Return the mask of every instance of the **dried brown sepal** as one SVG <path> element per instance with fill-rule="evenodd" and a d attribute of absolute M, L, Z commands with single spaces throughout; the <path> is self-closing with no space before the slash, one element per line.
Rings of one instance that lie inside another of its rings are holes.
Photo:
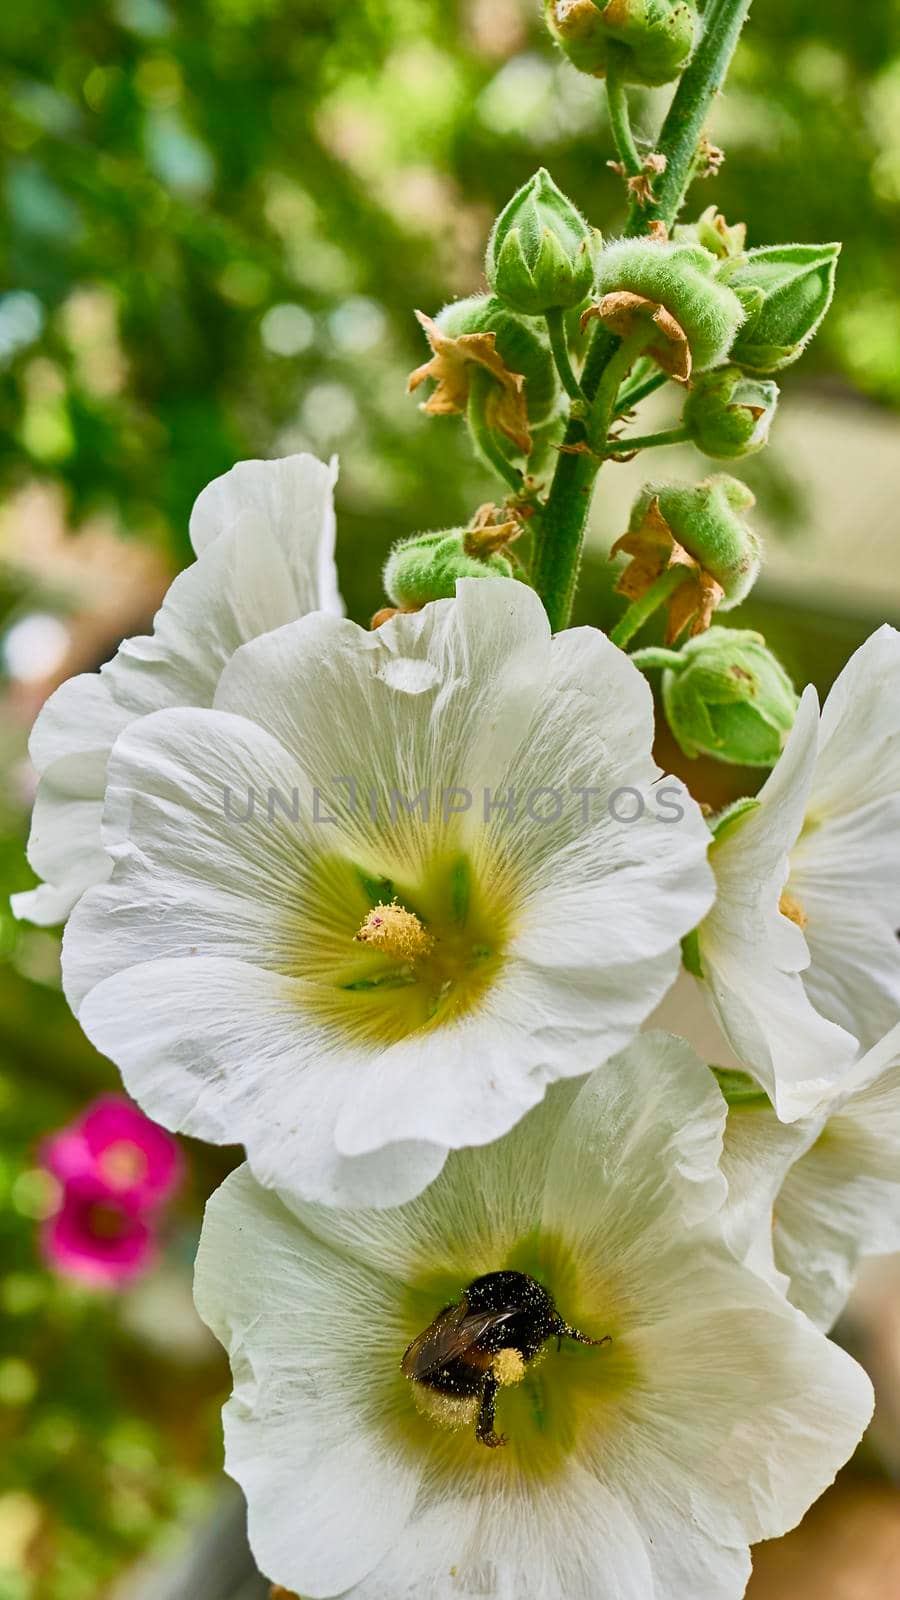
<path fill-rule="evenodd" d="M 641 598 L 663 573 L 674 566 L 688 568 L 688 574 L 671 595 L 667 603 L 666 644 L 674 643 L 687 628 L 691 636 L 707 631 L 714 614 L 724 595 L 724 590 L 714 577 L 702 567 L 676 539 L 660 511 L 658 499 L 653 498 L 639 528 L 624 535 L 612 546 L 611 555 L 623 553 L 632 557 L 616 584 L 616 590 L 631 601 Z"/>
<path fill-rule="evenodd" d="M 641 207 L 654 203 L 656 198 L 652 185 L 652 179 L 665 171 L 667 166 L 667 159 L 664 154 L 654 152 L 644 157 L 642 173 L 630 176 L 623 162 L 610 160 L 606 164 L 608 168 L 626 180 L 626 187 L 632 200 Z"/>
<path fill-rule="evenodd" d="M 725 151 L 704 137 L 700 142 L 698 149 L 698 176 L 705 178 L 713 177 L 718 174 L 725 160 Z"/>
<path fill-rule="evenodd" d="M 647 237 L 654 242 L 666 243 L 669 239 L 669 229 L 665 222 L 660 220 L 654 220 L 648 223 L 646 230 Z"/>
<path fill-rule="evenodd" d="M 301 1600 L 301 1597 L 297 1595 L 294 1591 L 290 1591 L 279 1585 L 272 1585 L 270 1589 L 270 1600 Z"/>
<path fill-rule="evenodd" d="M 429 378 L 435 382 L 435 389 L 421 407 L 429 415 L 463 414 L 468 404 L 472 367 L 481 367 L 497 381 L 491 387 L 486 403 L 486 419 L 489 426 L 504 434 L 523 453 L 530 453 L 531 441 L 524 390 L 525 376 L 508 370 L 496 349 L 496 335 L 492 332 L 469 333 L 453 337 L 443 333 L 434 320 L 417 310 L 415 314 L 425 333 L 432 351 L 431 359 L 410 373 L 407 385 L 408 392 L 413 392 Z"/>
<path fill-rule="evenodd" d="M 463 542 L 463 549 L 465 554 L 481 559 L 504 550 L 522 534 L 522 528 L 520 522 L 515 519 L 495 524 L 483 524 L 474 526 L 466 532 Z"/>
<path fill-rule="evenodd" d="M 624 340 L 637 331 L 641 321 L 653 324 L 658 335 L 652 338 L 645 352 L 675 381 L 686 384 L 691 377 L 692 359 L 687 334 L 673 315 L 662 305 L 630 291 L 620 290 L 606 295 L 595 305 L 588 308 L 581 316 L 582 329 L 593 317 L 601 320 L 608 329 Z"/>
<path fill-rule="evenodd" d="M 419 607 L 388 607 L 380 608 L 372 617 L 370 623 L 370 631 L 374 631 L 397 615 L 413 614 Z"/>

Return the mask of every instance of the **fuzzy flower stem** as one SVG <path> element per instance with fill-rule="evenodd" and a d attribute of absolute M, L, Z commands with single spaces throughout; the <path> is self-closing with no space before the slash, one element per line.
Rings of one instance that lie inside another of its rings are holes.
<path fill-rule="evenodd" d="M 668 381 L 668 374 L 655 369 L 650 375 L 633 384 L 626 383 L 622 388 L 617 398 L 615 416 L 619 417 L 636 406 L 663 386 Z"/>
<path fill-rule="evenodd" d="M 609 44 L 606 83 L 610 125 L 617 156 L 628 177 L 639 176 L 643 170 L 643 164 L 635 143 L 630 118 L 627 91 L 621 70 L 625 52 L 622 46 Z"/>
<path fill-rule="evenodd" d="M 637 234 L 646 230 L 649 223 L 659 221 L 671 226 L 679 212 L 696 167 L 698 148 L 712 103 L 723 84 L 751 5 L 751 0 L 709 0 L 705 13 L 702 37 L 680 82 L 661 130 L 660 147 L 667 159 L 666 169 L 655 185 L 656 200 L 643 208 L 632 205 L 627 232 Z"/>
<path fill-rule="evenodd" d="M 519 495 L 525 486 L 522 474 L 504 454 L 485 418 L 485 404 L 486 392 L 493 381 L 488 373 L 474 372 L 472 376 L 467 411 L 467 421 L 478 450 L 487 463 Z"/>
<path fill-rule="evenodd" d="M 544 313 L 553 357 L 562 385 L 570 397 L 581 405 L 585 402 L 580 384 L 570 362 L 565 326 L 564 314 L 561 308 L 555 307 Z"/>
<path fill-rule="evenodd" d="M 656 669 L 668 669 L 678 671 L 684 666 L 684 659 L 680 652 L 660 647 L 651 646 L 631 652 L 630 658 L 634 665 L 644 672 Z"/>
<path fill-rule="evenodd" d="M 691 575 L 690 569 L 682 564 L 666 569 L 645 592 L 641 597 L 632 603 L 608 635 L 614 644 L 623 649 L 653 613 L 665 603 L 684 580 Z"/>
<path fill-rule="evenodd" d="M 704 16 L 704 32 L 675 95 L 656 146 L 667 162 L 654 202 L 643 209 L 632 207 L 626 232 L 632 237 L 644 232 L 651 221 L 673 225 L 695 167 L 699 143 L 711 103 L 722 85 L 752 0 L 710 0 Z M 536 553 L 534 579 L 555 631 L 568 625 L 576 586 L 585 526 L 600 460 L 594 455 L 562 451 L 545 506 L 543 526 Z M 599 323 L 590 342 L 582 378 L 582 388 L 588 401 L 592 403 L 621 342 Z M 571 446 L 584 441 L 585 431 L 580 419 L 572 419 L 565 442 Z"/>
<path fill-rule="evenodd" d="M 531 582 L 543 599 L 553 630 L 558 631 L 568 625 L 578 579 L 584 525 L 587 509 L 586 503 L 572 518 L 570 538 L 549 537 L 546 512 L 535 529 L 535 546 Z M 606 440 L 620 386 L 652 336 L 652 328 L 640 327 L 631 338 L 624 341 L 616 340 L 614 354 L 597 389 L 584 427 L 579 424 L 579 441 L 588 444 L 591 453 L 560 458 L 586 464 L 584 495 L 588 496 L 602 458 L 602 448 L 598 449 L 597 442 Z"/>
<path fill-rule="evenodd" d="M 686 442 L 690 437 L 689 431 L 682 426 L 642 436 L 626 437 L 609 441 L 607 451 L 611 458 L 629 452 Z"/>

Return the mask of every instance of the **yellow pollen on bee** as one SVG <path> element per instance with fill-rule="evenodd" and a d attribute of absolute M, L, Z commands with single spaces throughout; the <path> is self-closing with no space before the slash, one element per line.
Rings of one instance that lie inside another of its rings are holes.
<path fill-rule="evenodd" d="M 781 895 L 779 903 L 779 909 L 782 914 L 801 929 L 805 929 L 808 924 L 808 917 L 800 901 L 785 890 Z"/>
<path fill-rule="evenodd" d="M 393 899 L 389 904 L 379 903 L 370 911 L 355 936 L 356 941 L 365 943 L 390 958 L 411 961 L 429 954 L 435 942 L 416 915 Z"/>
<path fill-rule="evenodd" d="M 494 1355 L 491 1366 L 492 1373 L 498 1384 L 502 1387 L 509 1387 L 520 1383 L 524 1378 L 526 1370 L 526 1365 L 523 1357 L 519 1351 L 513 1347 L 507 1347 L 500 1350 Z"/>

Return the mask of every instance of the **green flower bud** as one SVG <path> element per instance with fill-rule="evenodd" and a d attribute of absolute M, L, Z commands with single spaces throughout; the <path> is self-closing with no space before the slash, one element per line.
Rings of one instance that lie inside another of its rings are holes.
<path fill-rule="evenodd" d="M 599 236 L 586 222 L 542 167 L 512 198 L 497 219 L 488 243 L 485 266 L 487 278 L 497 297 L 514 310 L 530 316 L 539 316 L 552 309 L 569 309 L 581 303 L 592 289 Z"/>
<path fill-rule="evenodd" d="M 726 366 L 700 375 L 690 388 L 683 411 L 683 423 L 693 441 L 704 454 L 715 459 L 729 459 L 756 453 L 765 446 L 779 397 L 778 386 L 772 381 L 744 375 L 738 367 Z"/>
<path fill-rule="evenodd" d="M 383 573 L 384 587 L 394 606 L 405 610 L 417 609 L 434 600 L 454 597 L 457 578 L 496 576 L 509 578 L 514 575 L 513 564 L 502 551 L 520 531 L 517 522 L 477 529 L 456 529 L 418 534 L 396 543 L 389 554 Z"/>
<path fill-rule="evenodd" d="M 654 86 L 671 82 L 680 74 L 691 52 L 696 22 L 695 6 L 688 0 L 545 0 L 545 18 L 550 34 L 578 69 L 602 78 L 608 71 L 610 46 L 620 47 L 619 64 L 625 82 Z"/>
<path fill-rule="evenodd" d="M 776 372 L 796 361 L 823 321 L 833 295 L 840 244 L 796 245 L 770 246 L 752 250 L 743 257 L 723 265 L 720 278 L 738 295 L 746 311 L 746 319 L 731 349 L 730 360 L 749 371 L 762 374 Z"/>
<path fill-rule="evenodd" d="M 716 474 L 697 486 L 669 483 L 647 484 L 633 505 L 628 531 L 613 545 L 612 554 L 625 553 L 632 558 L 617 583 L 617 590 L 633 601 L 640 598 L 670 567 L 684 567 L 684 578 L 668 600 L 668 643 L 679 637 L 688 625 L 694 635 L 707 629 L 716 608 L 731 609 L 747 596 L 759 572 L 761 543 L 743 515 L 756 501 L 745 484 L 725 474 Z"/>
<path fill-rule="evenodd" d="M 508 370 L 524 375 L 525 383 L 524 391 L 529 423 L 535 426 L 547 420 L 560 409 L 561 390 L 547 335 L 542 325 L 511 310 L 494 296 L 476 295 L 448 304 L 437 314 L 436 323 L 441 330 L 455 338 L 467 334 L 494 334 L 496 351 Z"/>
<path fill-rule="evenodd" d="M 713 626 L 706 632 L 687 641 L 680 653 L 664 652 L 673 656 L 662 677 L 662 696 L 667 718 L 677 742 L 687 756 L 707 755 L 719 760 L 747 766 L 770 767 L 777 761 L 794 721 L 799 702 L 790 679 L 759 633 Z"/>
<path fill-rule="evenodd" d="M 628 319 L 656 313 L 660 307 L 671 321 L 653 315 L 664 338 L 653 342 L 648 350 L 672 376 L 685 380 L 693 370 L 702 370 L 717 365 L 726 357 L 744 318 L 742 305 L 734 291 L 717 277 L 717 259 L 700 245 L 661 240 L 625 239 L 607 247 L 600 254 L 596 285 L 603 298 L 595 313 L 619 334 L 628 333 Z"/>
<path fill-rule="evenodd" d="M 741 256 L 744 252 L 747 228 L 745 222 L 729 226 L 714 204 L 705 209 L 695 223 L 675 225 L 672 236 L 675 241 L 699 244 L 721 260 Z"/>

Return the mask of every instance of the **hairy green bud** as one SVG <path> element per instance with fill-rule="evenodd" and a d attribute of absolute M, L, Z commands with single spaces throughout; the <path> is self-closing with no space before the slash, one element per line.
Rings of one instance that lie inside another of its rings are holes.
<path fill-rule="evenodd" d="M 611 48 L 618 51 L 617 60 L 624 82 L 654 86 L 669 83 L 679 76 L 691 52 L 696 24 L 696 10 L 690 0 L 545 0 L 545 19 L 552 37 L 577 68 L 594 76 L 605 77 L 609 67 Z"/>
<path fill-rule="evenodd" d="M 672 352 L 654 342 L 649 351 L 675 377 L 685 380 L 693 370 L 711 368 L 726 358 L 744 318 L 742 304 L 731 288 L 717 277 L 717 259 L 699 244 L 660 240 L 626 239 L 606 247 L 600 254 L 596 285 L 603 298 L 595 313 L 618 333 L 628 332 L 623 321 L 655 312 L 660 306 L 674 325 L 654 317 Z"/>
<path fill-rule="evenodd" d="M 688 392 L 682 419 L 691 439 L 704 454 L 715 459 L 731 459 L 756 453 L 766 445 L 780 392 L 773 381 L 745 375 L 739 368 L 727 366 L 699 375 Z"/>
<path fill-rule="evenodd" d="M 662 676 L 662 696 L 667 719 L 679 746 L 689 758 L 703 755 L 744 766 L 771 767 L 778 760 L 794 721 L 799 702 L 790 679 L 759 633 L 716 626 L 688 641 L 680 652 L 659 652 L 672 657 Z"/>
<path fill-rule="evenodd" d="M 701 245 L 721 261 L 744 254 L 747 228 L 745 223 L 739 223 L 729 226 L 714 204 L 705 209 L 694 223 L 678 224 L 673 229 L 672 237 L 677 242 L 687 242 Z"/>
<path fill-rule="evenodd" d="M 493 295 L 477 295 L 450 303 L 439 312 L 435 320 L 441 331 L 455 338 L 471 334 L 494 334 L 496 350 L 506 368 L 523 376 L 525 380 L 524 392 L 529 424 L 538 425 L 553 416 L 560 408 L 561 390 L 547 335 L 542 325 L 511 310 Z"/>
<path fill-rule="evenodd" d="M 746 319 L 731 349 L 730 360 L 749 371 L 761 374 L 774 373 L 796 361 L 821 325 L 833 295 L 840 243 L 821 245 L 783 245 L 758 248 L 722 266 L 720 276 L 740 299 L 745 309 Z"/>
<path fill-rule="evenodd" d="M 515 570 L 503 550 L 518 531 L 518 524 L 510 523 L 501 526 L 478 529 L 455 529 L 414 535 L 395 544 L 388 555 L 383 574 L 384 587 L 394 606 L 404 609 L 417 609 L 434 600 L 454 597 L 457 578 L 491 576 L 512 577 Z"/>
<path fill-rule="evenodd" d="M 542 167 L 517 191 L 497 219 L 488 242 L 485 267 L 487 278 L 496 296 L 513 310 L 533 317 L 554 309 L 569 309 L 582 303 L 593 287 L 596 254 L 599 247 L 599 234 L 591 228 Z"/>
<path fill-rule="evenodd" d="M 631 559 L 617 582 L 617 591 L 632 601 L 640 599 L 668 569 L 680 568 L 681 581 L 668 598 L 667 643 L 679 638 L 687 627 L 695 635 L 707 630 L 716 608 L 729 609 L 746 597 L 758 574 L 760 562 L 760 541 L 743 514 L 755 503 L 748 486 L 725 474 L 717 474 L 695 486 L 672 483 L 647 483 L 632 507 L 628 530 L 612 547 L 612 554 L 626 553 Z"/>

